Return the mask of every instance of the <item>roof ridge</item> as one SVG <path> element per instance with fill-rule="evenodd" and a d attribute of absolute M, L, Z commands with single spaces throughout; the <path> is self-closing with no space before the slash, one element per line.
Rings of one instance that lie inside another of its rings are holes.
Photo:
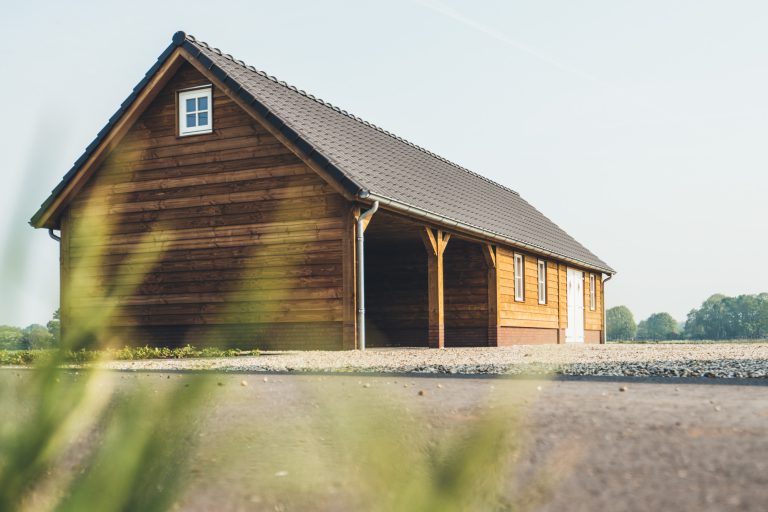
<path fill-rule="evenodd" d="M 518 192 L 510 188 L 424 148 L 379 126 L 372 123 L 346 111 L 305 91 L 294 86 L 250 65 L 246 65 L 242 60 L 235 59 L 232 55 L 223 53 L 219 48 L 212 47 L 207 43 L 196 38 L 190 34 L 185 34 L 186 39 L 195 44 L 200 45 L 209 50 L 252 72 L 254 72 L 278 84 L 302 95 L 322 105 L 348 117 L 412 147 L 428 155 L 444 162 L 475 177 L 514 194 L 520 196 Z"/>

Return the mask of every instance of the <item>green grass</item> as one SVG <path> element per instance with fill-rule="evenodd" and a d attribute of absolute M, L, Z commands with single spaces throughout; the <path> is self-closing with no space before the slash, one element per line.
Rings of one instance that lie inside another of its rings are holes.
<path fill-rule="evenodd" d="M 126 347 L 118 349 L 66 351 L 63 356 L 64 362 L 75 363 L 84 363 L 102 359 L 115 360 L 166 359 L 229 357 L 248 355 L 259 355 L 259 350 L 242 351 L 237 349 L 205 348 L 198 348 L 187 345 L 179 348 L 156 347 Z M 50 357 L 55 350 L 45 349 L 36 350 L 0 350 L 0 365 L 31 365 Z"/>

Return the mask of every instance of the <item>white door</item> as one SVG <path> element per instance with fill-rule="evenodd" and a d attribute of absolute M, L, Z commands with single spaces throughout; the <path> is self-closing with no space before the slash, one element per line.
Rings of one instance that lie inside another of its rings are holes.
<path fill-rule="evenodd" d="M 567 301 L 568 321 L 566 331 L 566 342 L 584 343 L 584 276 L 583 272 L 569 268 L 567 271 Z"/>

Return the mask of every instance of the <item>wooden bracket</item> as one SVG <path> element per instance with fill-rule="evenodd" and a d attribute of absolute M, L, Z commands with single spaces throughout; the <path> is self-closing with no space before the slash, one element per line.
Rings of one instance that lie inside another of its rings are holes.
<path fill-rule="evenodd" d="M 442 241 L 440 245 L 440 250 L 441 254 L 444 252 L 451 237 L 451 234 L 438 230 L 438 235 L 441 239 Z"/>
<path fill-rule="evenodd" d="M 357 206 L 356 205 L 353 209 L 353 214 L 355 221 L 358 221 L 360 216 L 362 212 L 361 207 Z M 374 216 L 368 216 L 363 222 L 363 232 L 365 232 L 366 231 L 369 224 L 373 217 Z"/>
<path fill-rule="evenodd" d="M 437 242 L 431 228 L 424 226 L 421 233 L 422 240 L 428 253 L 434 256 L 438 256 L 438 247 Z"/>
<path fill-rule="evenodd" d="M 483 247 L 483 255 L 485 259 L 486 263 L 489 268 L 496 268 L 497 263 L 496 262 L 496 252 L 494 247 L 490 244 L 485 244 Z"/>
<path fill-rule="evenodd" d="M 422 240 L 428 253 L 434 256 L 442 256 L 452 235 L 439 229 L 438 229 L 433 232 L 432 228 L 425 226 L 421 232 Z"/>

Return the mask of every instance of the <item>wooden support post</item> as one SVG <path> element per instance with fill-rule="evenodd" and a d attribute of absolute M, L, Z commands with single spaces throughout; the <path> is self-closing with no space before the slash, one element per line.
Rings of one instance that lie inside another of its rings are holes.
<path fill-rule="evenodd" d="M 499 292 L 499 287 L 496 254 L 495 248 L 489 244 L 483 245 L 483 253 L 487 267 L 488 309 L 488 346 L 498 346 L 499 341 L 500 327 Z"/>
<path fill-rule="evenodd" d="M 438 229 L 434 232 L 430 227 L 424 227 L 421 234 L 427 251 L 428 267 L 428 343 L 430 348 L 444 348 L 445 341 L 444 302 L 443 255 L 451 235 Z"/>

